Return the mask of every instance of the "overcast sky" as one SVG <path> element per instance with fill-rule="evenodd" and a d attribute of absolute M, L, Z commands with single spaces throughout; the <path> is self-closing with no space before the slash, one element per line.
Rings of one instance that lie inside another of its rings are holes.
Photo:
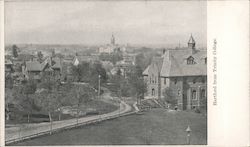
<path fill-rule="evenodd" d="M 202 1 L 181 1 L 177 2 L 171 1 L 122 1 L 118 2 L 112 1 L 69 1 L 71 2 L 63 1 L 42 2 L 40 1 L 24 1 L 22 2 L 5 2 L 5 25 L 6 43 L 23 43 L 56 44 L 106 44 L 110 42 L 110 38 L 113 32 L 116 38 L 116 42 L 120 44 L 179 44 L 186 45 L 190 35 L 192 33 L 198 45 L 206 45 L 206 2 Z"/>

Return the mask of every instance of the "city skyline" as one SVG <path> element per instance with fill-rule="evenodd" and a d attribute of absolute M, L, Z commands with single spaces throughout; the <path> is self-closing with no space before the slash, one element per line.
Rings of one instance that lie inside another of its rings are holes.
<path fill-rule="evenodd" d="M 62 1 L 44 2 L 35 1 L 35 2 L 28 1 L 22 2 L 17 2 L 12 1 L 6 2 L 5 17 L 6 30 L 5 35 L 5 40 L 7 44 L 25 44 L 27 43 L 38 44 L 105 44 L 110 43 L 110 38 L 113 33 L 116 38 L 116 43 L 121 44 L 162 45 L 178 45 L 185 46 L 191 34 L 194 36 L 198 47 L 202 47 L 206 46 L 206 2 L 198 1 L 194 1 L 187 3 L 183 2 L 163 1 L 159 1 L 155 2 L 151 1 L 147 2 L 143 1 L 128 2 L 122 1 L 118 2 L 104 1 L 96 1 L 92 2 L 88 1 L 81 2 L 77 1 L 69 2 Z"/>

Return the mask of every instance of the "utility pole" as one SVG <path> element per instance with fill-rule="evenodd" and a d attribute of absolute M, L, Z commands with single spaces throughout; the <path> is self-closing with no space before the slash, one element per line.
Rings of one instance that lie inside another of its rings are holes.
<path fill-rule="evenodd" d="M 99 75 L 98 78 L 98 97 L 100 100 L 100 88 L 101 82 L 100 81 L 101 75 Z"/>

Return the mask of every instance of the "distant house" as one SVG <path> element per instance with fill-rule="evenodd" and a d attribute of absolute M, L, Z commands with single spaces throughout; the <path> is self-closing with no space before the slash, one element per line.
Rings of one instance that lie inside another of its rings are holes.
<path fill-rule="evenodd" d="M 131 65 L 135 65 L 136 54 L 133 54 L 129 53 L 131 54 L 124 52 L 123 55 L 123 61 L 126 63 Z"/>
<path fill-rule="evenodd" d="M 25 76 L 24 77 L 28 79 L 32 79 L 39 80 L 41 79 L 41 75 L 45 68 L 45 66 L 48 64 L 44 64 L 37 62 L 39 61 L 28 61 L 25 63 L 24 74 Z"/>
<path fill-rule="evenodd" d="M 5 62 L 5 75 L 11 74 L 13 71 L 13 64 L 11 60 L 10 59 L 6 59 Z"/>
<path fill-rule="evenodd" d="M 62 68 L 61 61 L 62 60 L 58 58 L 54 58 L 48 57 L 41 63 L 37 61 L 27 61 L 23 69 L 23 73 L 25 78 L 30 79 L 41 80 L 41 78 L 42 74 L 46 72 L 50 72 L 53 77 L 58 80 L 60 80 L 61 76 Z"/>
<path fill-rule="evenodd" d="M 99 46 L 98 52 L 99 50 L 99 54 L 111 54 L 117 52 L 124 52 L 126 51 L 126 47 L 125 46 L 121 46 L 117 44 L 116 44 L 114 35 L 112 34 L 110 41 L 110 44 L 104 45 L 100 47 Z"/>
<path fill-rule="evenodd" d="M 83 55 L 79 56 L 75 56 L 73 60 L 73 65 L 76 66 L 83 62 L 86 62 L 93 63 L 99 60 L 98 57 L 99 56 L 86 55 Z"/>
<path fill-rule="evenodd" d="M 164 51 L 162 56 L 153 58 L 151 64 L 147 67 L 143 73 L 144 79 L 147 84 L 147 97 L 152 98 L 162 98 L 164 93 L 166 89 L 170 89 L 172 94 L 177 100 L 178 108 L 183 110 L 188 109 L 193 109 L 202 106 L 202 101 L 207 98 L 207 57 L 206 50 L 199 50 L 195 48 L 195 41 L 191 34 L 191 36 L 188 42 L 188 48 L 175 49 L 171 49 Z"/>

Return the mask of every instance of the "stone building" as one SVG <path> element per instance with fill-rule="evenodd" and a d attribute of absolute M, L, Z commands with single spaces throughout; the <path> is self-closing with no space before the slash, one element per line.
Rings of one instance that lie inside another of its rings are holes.
<path fill-rule="evenodd" d="M 147 91 L 146 96 L 149 98 L 163 98 L 166 88 L 170 92 L 177 101 L 178 108 L 182 110 L 189 109 L 199 108 L 202 106 L 206 105 L 207 91 L 207 57 L 206 50 L 202 50 L 196 49 L 195 45 L 195 41 L 192 34 L 188 42 L 188 47 L 184 48 L 172 49 L 164 50 L 162 56 L 153 58 L 151 64 L 147 67 L 143 73 L 144 79 L 147 84 Z"/>

